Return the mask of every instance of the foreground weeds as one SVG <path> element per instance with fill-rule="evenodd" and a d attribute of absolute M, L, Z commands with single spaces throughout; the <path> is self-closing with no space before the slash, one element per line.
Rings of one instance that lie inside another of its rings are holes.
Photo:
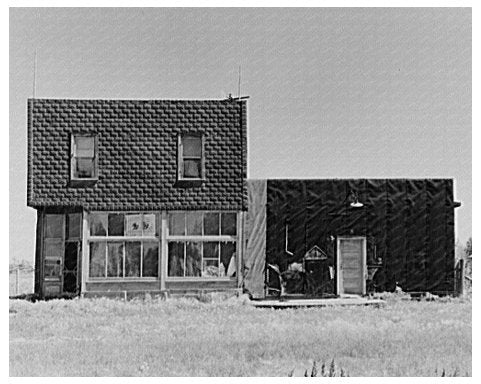
<path fill-rule="evenodd" d="M 334 358 L 327 367 L 325 362 L 322 363 L 319 370 L 316 361 L 314 361 L 311 370 L 306 369 L 304 373 L 304 377 L 345 377 L 349 376 L 343 369 L 336 366 Z M 287 376 L 292 377 L 294 374 L 294 368 Z"/>
<path fill-rule="evenodd" d="M 313 364 L 310 370 L 306 369 L 304 373 L 304 377 L 349 377 L 349 375 L 344 369 L 337 366 L 336 365 L 334 358 L 328 366 L 324 361 L 319 369 L 316 361 L 313 361 Z M 445 371 L 447 370 L 444 369 L 440 372 L 436 369 L 433 376 L 448 377 L 471 376 L 467 371 L 464 375 L 460 375 L 457 368 L 451 373 Z M 287 375 L 290 377 L 294 376 L 295 368 Z"/>
<path fill-rule="evenodd" d="M 288 376 L 313 375 L 313 360 L 317 360 L 314 372 L 318 376 L 329 375 L 331 362 L 335 362 L 334 376 L 439 376 L 458 375 L 471 375 L 471 302 L 455 299 L 444 302 L 391 300 L 382 308 L 362 307 L 310 308 L 277 310 L 253 308 L 246 298 L 211 298 L 199 300 L 187 299 L 162 299 L 151 298 L 126 302 L 106 299 L 88 299 L 56 300 L 32 303 L 20 300 L 10 300 L 10 376 Z"/>

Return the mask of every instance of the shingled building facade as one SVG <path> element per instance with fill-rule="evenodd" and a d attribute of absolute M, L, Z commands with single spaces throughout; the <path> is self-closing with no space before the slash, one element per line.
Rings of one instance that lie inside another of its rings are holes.
<path fill-rule="evenodd" d="M 27 204 L 37 210 L 37 225 L 35 291 L 42 296 L 65 294 L 117 294 L 122 293 L 224 289 L 234 290 L 240 287 L 240 264 L 242 257 L 242 225 L 247 207 L 247 148 L 246 101 L 234 99 L 215 100 L 79 100 L 29 99 L 28 104 L 28 179 Z"/>
<path fill-rule="evenodd" d="M 245 99 L 228 98 L 223 100 L 78 100 L 32 99 L 28 100 L 28 177 L 27 204 L 37 210 L 37 229 L 35 267 L 35 292 L 43 297 L 67 294 L 125 296 L 144 294 L 222 291 L 246 292 L 256 299 L 271 295 L 288 295 L 324 297 L 365 294 L 375 290 L 393 290 L 398 286 L 410 292 L 455 293 L 454 209 L 461 204 L 454 201 L 452 179 L 373 179 L 247 180 L 247 108 Z"/>

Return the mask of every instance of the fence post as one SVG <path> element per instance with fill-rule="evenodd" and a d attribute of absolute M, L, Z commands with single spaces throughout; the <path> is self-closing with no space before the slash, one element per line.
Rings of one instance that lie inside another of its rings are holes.
<path fill-rule="evenodd" d="M 465 272 L 464 263 L 464 259 L 460 259 L 459 262 L 460 275 L 459 284 L 459 294 L 461 297 L 464 293 L 464 286 Z"/>

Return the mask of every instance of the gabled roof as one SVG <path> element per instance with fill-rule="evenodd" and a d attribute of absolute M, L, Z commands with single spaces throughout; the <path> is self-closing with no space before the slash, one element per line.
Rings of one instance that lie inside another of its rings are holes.
<path fill-rule="evenodd" d="M 326 260 L 328 257 L 325 251 L 320 248 L 319 246 L 315 245 L 310 249 L 310 250 L 305 253 L 304 258 L 304 259 L 315 260 Z"/>
<path fill-rule="evenodd" d="M 246 192 L 247 149 L 246 138 L 246 102 L 236 99 L 214 100 L 116 100 L 30 99 L 28 103 L 28 181 L 27 204 L 34 207 L 57 206 L 82 206 L 87 209 L 110 210 L 173 209 L 220 209 L 239 210 L 245 208 Z M 206 161 L 206 180 L 200 186 L 188 188 L 176 186 L 177 150 L 177 136 L 183 132 L 201 132 L 205 137 Z M 69 185 L 70 149 L 70 136 L 74 133 L 95 133 L 98 137 L 99 159 L 99 181 L 93 186 L 78 188 Z"/>

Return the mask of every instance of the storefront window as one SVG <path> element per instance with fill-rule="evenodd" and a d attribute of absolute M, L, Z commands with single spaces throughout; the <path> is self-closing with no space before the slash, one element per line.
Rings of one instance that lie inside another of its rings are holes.
<path fill-rule="evenodd" d="M 159 230 L 159 215 L 155 213 L 120 213 L 97 212 L 89 214 L 89 221 L 90 235 L 89 239 L 90 259 L 89 278 L 158 278 L 158 273 L 160 241 Z"/>
<path fill-rule="evenodd" d="M 160 212 L 92 212 L 88 216 L 89 279 L 126 279 L 158 278 L 161 246 Z M 167 227 L 165 233 L 167 243 L 166 252 L 166 272 L 168 277 L 197 278 L 236 278 L 238 255 L 238 243 L 237 212 L 217 212 L 191 211 L 189 212 L 167 212 Z"/>
<path fill-rule="evenodd" d="M 197 277 L 216 278 L 235 277 L 237 269 L 237 260 L 236 256 L 237 246 L 237 214 L 233 212 L 174 212 L 169 214 L 168 257 L 168 277 Z"/>

